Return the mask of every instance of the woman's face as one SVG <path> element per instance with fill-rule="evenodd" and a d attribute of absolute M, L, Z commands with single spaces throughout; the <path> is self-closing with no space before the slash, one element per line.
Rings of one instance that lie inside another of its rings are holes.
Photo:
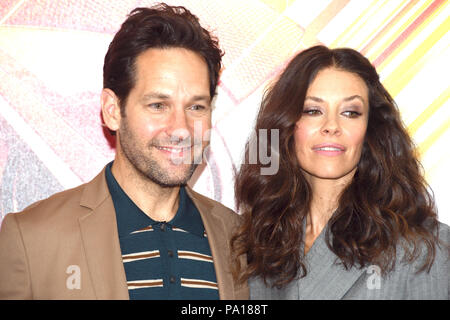
<path fill-rule="evenodd" d="M 308 178 L 331 179 L 340 179 L 349 180 L 353 177 L 360 159 L 367 127 L 369 107 L 368 96 L 368 89 L 364 81 L 356 74 L 334 68 L 326 68 L 319 72 L 308 88 L 301 118 L 297 122 L 294 137 L 297 158 L 302 169 L 306 174 Z"/>

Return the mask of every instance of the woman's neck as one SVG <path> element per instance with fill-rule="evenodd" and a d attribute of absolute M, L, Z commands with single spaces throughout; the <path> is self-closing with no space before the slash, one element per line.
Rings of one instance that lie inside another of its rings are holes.
<path fill-rule="evenodd" d="M 339 198 L 343 189 L 347 186 L 350 181 L 349 177 L 344 177 L 347 179 L 323 179 L 311 176 L 306 176 L 312 190 L 312 198 L 308 215 L 306 220 L 305 241 L 305 254 L 309 249 L 315 240 L 320 234 L 330 219 L 337 208 L 339 203 Z"/>

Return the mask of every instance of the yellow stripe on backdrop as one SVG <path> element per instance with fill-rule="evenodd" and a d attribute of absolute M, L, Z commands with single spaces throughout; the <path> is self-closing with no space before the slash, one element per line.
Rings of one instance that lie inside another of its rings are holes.
<path fill-rule="evenodd" d="M 296 1 L 297 0 L 259 0 L 263 3 L 264 3 L 279 13 L 283 13 L 290 5 Z"/>
<path fill-rule="evenodd" d="M 375 0 L 355 19 L 351 25 L 332 42 L 328 45 L 332 48 L 347 46 L 347 44 L 352 37 L 360 30 L 360 26 L 364 24 L 368 16 L 372 15 L 372 13 L 378 9 L 386 1 L 381 1 Z"/>
<path fill-rule="evenodd" d="M 448 16 L 448 7 L 446 3 L 436 8 L 436 10 L 419 25 L 386 59 L 377 69 L 386 70 L 388 68 L 395 68 L 382 82 L 394 98 L 417 76 L 422 69 L 427 67 L 427 63 L 436 58 L 449 47 L 447 36 L 450 29 L 450 19 Z M 408 130 L 413 138 L 417 131 L 441 108 L 445 105 L 450 96 L 450 89 L 446 88 L 430 105 L 423 109 L 413 122 L 408 126 Z M 417 148 L 418 155 L 422 158 L 429 149 L 449 128 L 449 119 L 442 119 L 443 122 L 438 122 L 436 130 L 428 129 L 424 132 L 426 139 L 422 140 Z M 414 112 L 420 112 L 421 108 L 419 106 Z"/>
<path fill-rule="evenodd" d="M 319 15 L 316 19 L 306 27 L 305 32 L 303 36 L 301 41 L 304 46 L 307 47 L 315 45 L 318 42 L 317 37 L 318 34 L 336 15 L 338 13 L 346 6 L 349 0 L 333 0 Z"/>
<path fill-rule="evenodd" d="M 401 63 L 383 82 L 383 83 L 391 94 L 391 95 L 395 97 L 419 71 L 422 65 L 422 61 L 426 60 L 427 53 L 429 53 L 431 49 L 440 39 L 444 37 L 450 28 L 450 16 L 437 28 L 405 59 Z"/>
<path fill-rule="evenodd" d="M 447 118 L 439 127 L 430 134 L 429 135 L 423 142 L 419 144 L 418 149 L 418 155 L 423 156 L 428 150 L 443 134 L 449 130 L 450 126 L 450 118 Z"/>
<path fill-rule="evenodd" d="M 388 66 L 400 54 L 404 54 L 411 43 L 415 42 L 417 38 L 424 35 L 426 29 L 430 24 L 434 22 L 437 17 L 441 15 L 441 17 L 445 15 L 445 13 L 442 15 L 447 4 L 440 6 L 428 17 L 421 23 L 417 27 L 399 46 L 395 48 L 381 64 L 377 67 L 378 73 L 383 73 L 384 68 Z M 449 29 L 450 20 L 447 15 L 447 19 L 428 36 L 421 45 L 414 49 L 413 48 L 409 48 L 412 52 L 410 56 L 400 64 L 402 71 L 409 66 L 411 66 L 439 40 Z M 391 94 L 394 96 L 401 90 L 395 90 L 395 87 L 387 87 L 392 90 Z M 394 75 L 389 76 L 388 80 L 392 81 L 397 75 L 395 72 Z"/>
<path fill-rule="evenodd" d="M 402 15 L 404 9 L 407 8 L 411 1 L 404 0 L 397 3 L 397 1 L 393 4 L 397 4 L 394 9 L 388 8 L 387 13 L 384 18 L 380 17 L 382 20 L 377 28 L 373 28 L 373 27 L 368 30 L 369 34 L 361 41 L 354 47 L 361 51 L 361 53 L 365 55 L 365 52 L 362 51 L 363 48 L 365 51 L 369 50 L 374 43 L 384 34 L 392 22 L 395 22 L 398 18 L 398 17 Z M 384 14 L 384 11 L 381 13 Z"/>
<path fill-rule="evenodd" d="M 386 39 L 381 39 L 378 45 L 372 50 L 368 53 L 367 57 L 370 61 L 374 61 L 398 38 L 400 34 L 410 26 L 431 4 L 433 0 L 427 0 L 421 5 L 421 3 L 415 4 L 411 11 L 406 14 L 404 18 L 397 22 L 398 23 L 391 27 L 391 31 L 386 34 Z M 416 11 L 412 11 L 415 7 Z"/>
<path fill-rule="evenodd" d="M 403 8 L 409 8 L 408 2 L 399 0 L 395 1 L 389 1 L 382 3 L 379 7 L 364 18 L 364 23 L 356 30 L 354 34 L 345 45 L 362 52 L 362 50 L 366 48 L 364 46 L 374 40 L 376 41 L 382 37 L 377 33 L 384 34 L 393 26 L 398 19 L 396 19 L 397 15 L 402 12 Z M 374 45 L 373 41 L 371 45 Z"/>
<path fill-rule="evenodd" d="M 418 2 L 418 0 L 410 0 L 407 4 L 403 6 L 401 5 L 396 9 L 395 16 L 384 25 L 381 30 L 376 28 L 375 28 L 378 33 L 369 41 L 361 51 L 361 53 L 368 57 L 370 52 L 376 49 L 380 42 L 391 33 L 395 25 L 399 24 L 411 10 Z"/>
<path fill-rule="evenodd" d="M 440 95 L 412 122 L 408 125 L 408 131 L 411 136 L 413 136 L 422 125 L 446 103 L 446 101 L 450 99 L 450 86 Z"/>

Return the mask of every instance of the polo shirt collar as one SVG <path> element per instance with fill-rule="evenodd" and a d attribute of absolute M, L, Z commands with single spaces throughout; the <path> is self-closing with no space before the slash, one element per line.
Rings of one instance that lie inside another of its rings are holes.
<path fill-rule="evenodd" d="M 180 188 L 179 201 L 179 206 L 176 214 L 172 220 L 168 223 L 171 225 L 189 232 L 198 236 L 203 237 L 204 235 L 204 226 L 200 214 L 198 210 L 195 206 L 192 200 L 188 196 L 184 186 Z"/>
<path fill-rule="evenodd" d="M 131 232 L 136 231 L 151 225 L 158 225 L 162 223 L 152 219 L 148 216 L 134 203 L 120 186 L 111 171 L 112 161 L 106 166 L 105 173 L 107 183 L 115 208 L 119 237 L 128 236 Z M 174 217 L 171 221 L 167 222 L 170 226 L 179 228 L 186 231 L 201 237 L 204 237 L 204 226 L 199 212 L 192 201 L 186 193 L 185 187 L 180 187 L 179 198 L 179 207 Z"/>

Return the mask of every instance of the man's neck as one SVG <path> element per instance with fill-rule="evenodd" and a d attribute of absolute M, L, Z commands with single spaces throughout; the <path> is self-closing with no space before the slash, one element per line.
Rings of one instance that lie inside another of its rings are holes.
<path fill-rule="evenodd" d="M 179 205 L 179 193 L 180 187 L 163 187 L 136 172 L 136 169 L 131 164 L 125 163 L 116 158 L 112 166 L 111 171 L 119 185 L 133 202 L 147 215 L 152 219 L 156 221 L 168 221 L 172 220 L 176 213 Z"/>

